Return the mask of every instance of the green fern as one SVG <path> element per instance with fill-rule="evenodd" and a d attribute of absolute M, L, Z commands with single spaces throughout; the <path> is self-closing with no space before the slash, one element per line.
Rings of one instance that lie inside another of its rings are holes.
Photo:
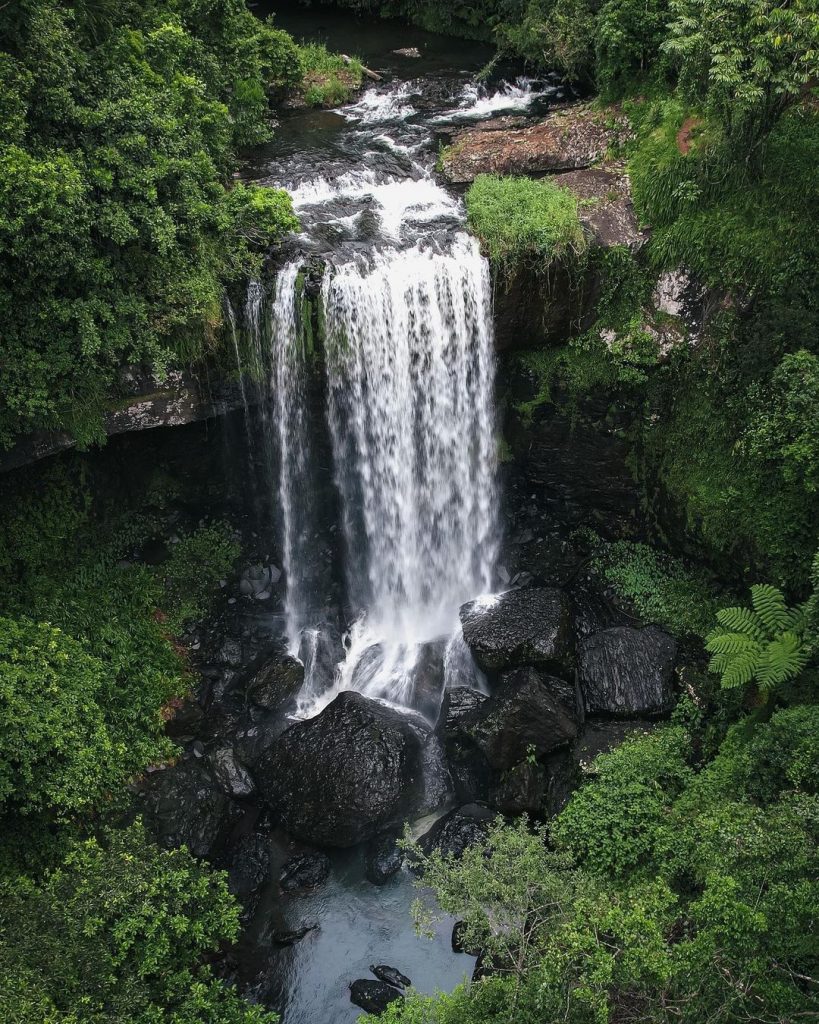
<path fill-rule="evenodd" d="M 788 608 L 781 590 L 769 584 L 758 584 L 751 587 L 753 608 L 735 607 L 720 609 L 717 613 L 718 626 L 706 637 L 706 650 L 712 655 L 709 665 L 710 671 L 721 675 L 721 685 L 726 688 L 745 686 L 754 681 L 765 697 L 776 686 L 793 678 L 805 668 L 809 660 L 810 646 L 804 634 L 807 626 L 807 604 Z"/>

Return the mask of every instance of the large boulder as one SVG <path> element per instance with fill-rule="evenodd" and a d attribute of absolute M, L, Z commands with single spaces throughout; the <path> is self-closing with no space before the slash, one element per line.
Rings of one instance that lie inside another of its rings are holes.
<path fill-rule="evenodd" d="M 256 770 L 257 785 L 268 803 L 279 813 L 284 828 L 306 842 L 337 847 L 353 846 L 370 838 L 400 818 L 401 812 L 415 794 L 420 777 L 420 736 L 404 714 L 352 691 L 343 692 L 317 716 L 289 727 L 263 757 Z"/>
<path fill-rule="evenodd" d="M 203 761 L 190 759 L 182 761 L 162 771 L 147 776 L 143 794 L 143 807 L 146 824 L 156 837 L 158 844 L 166 848 L 173 848 L 185 845 L 195 857 L 209 856 L 225 841 L 232 826 L 241 815 L 240 808 L 225 793 L 208 770 Z"/>
<path fill-rule="evenodd" d="M 594 634 L 582 641 L 578 649 L 578 678 L 587 713 L 602 713 L 621 716 L 658 715 L 669 712 L 674 704 L 673 672 L 677 646 L 673 638 L 658 628 L 650 626 L 643 629 L 627 627 L 613 627 Z"/>
<path fill-rule="evenodd" d="M 460 610 L 463 635 L 477 662 L 485 670 L 499 670 L 528 665 L 550 668 L 565 665 L 568 653 L 570 633 L 570 619 L 568 603 L 562 591 L 555 588 L 526 588 L 506 592 L 492 601 L 481 599 L 465 604 Z"/>
<path fill-rule="evenodd" d="M 603 158 L 607 150 L 626 140 L 629 133 L 627 120 L 617 108 L 595 109 L 591 104 L 583 103 L 556 109 L 537 122 L 522 123 L 519 119 L 495 119 L 457 133 L 442 155 L 442 172 L 451 184 L 468 185 L 480 174 L 531 175 L 571 171 L 588 167 Z"/>
<path fill-rule="evenodd" d="M 218 748 L 209 755 L 211 768 L 216 781 L 227 795 L 236 798 L 246 798 L 252 796 L 255 792 L 255 785 L 252 778 L 247 770 L 237 757 L 233 749 L 227 746 Z"/>
<path fill-rule="evenodd" d="M 594 245 L 601 248 L 621 246 L 634 250 L 641 249 L 648 237 L 648 232 L 640 229 L 631 198 L 630 179 L 624 166 L 610 165 L 571 171 L 560 176 L 558 184 L 573 193 L 579 201 L 578 216 L 587 236 Z"/>
<path fill-rule="evenodd" d="M 459 721 L 457 728 L 471 739 L 495 769 L 508 770 L 531 755 L 539 758 L 570 743 L 578 734 L 579 718 L 574 685 L 556 677 L 539 673 L 537 669 L 528 666 L 504 674 L 499 686 L 494 694 Z"/>

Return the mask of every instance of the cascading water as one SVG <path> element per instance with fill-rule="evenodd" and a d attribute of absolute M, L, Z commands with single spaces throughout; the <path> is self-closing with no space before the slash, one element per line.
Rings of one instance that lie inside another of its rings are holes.
<path fill-rule="evenodd" d="M 303 499 L 310 458 L 309 451 L 310 427 L 307 416 L 305 335 L 297 313 L 296 298 L 296 284 L 301 264 L 299 260 L 287 265 L 278 275 L 271 310 L 270 334 L 272 342 L 272 380 L 279 459 L 279 481 L 278 496 L 282 514 L 283 564 L 287 581 L 285 611 L 288 642 L 294 651 L 298 650 L 300 632 L 309 619 L 309 598 L 304 585 L 304 570 L 308 563 L 307 550 L 310 518 Z"/>
<path fill-rule="evenodd" d="M 405 251 L 388 250 L 375 256 L 373 266 L 347 263 L 325 277 L 323 295 L 327 333 L 330 420 L 347 545 L 349 587 L 354 604 L 364 610 L 338 684 L 404 704 L 413 703 L 412 678 L 420 644 L 449 635 L 456 625 L 459 604 L 490 587 L 496 547 L 494 475 L 493 363 L 489 274 L 475 241 L 459 233 L 442 252 L 417 246 Z M 362 654 L 378 643 L 380 649 L 365 671 L 360 671 Z"/>
<path fill-rule="evenodd" d="M 307 658 L 306 683 L 299 702 L 299 715 L 313 716 L 345 688 L 436 716 L 441 691 L 430 693 L 429 678 L 447 678 L 451 685 L 481 685 L 459 630 L 458 609 L 463 602 L 491 589 L 497 547 L 491 293 L 488 269 L 476 243 L 463 231 L 464 205 L 436 182 L 431 122 L 477 118 L 506 106 L 522 109 L 554 89 L 538 93 L 532 82 L 525 79 L 491 94 L 456 82 L 448 105 L 431 115 L 420 115 L 413 104 L 414 82 L 375 87 L 341 113 L 355 129 L 344 139 L 351 149 L 320 163 L 300 149 L 274 182 L 289 189 L 302 222 L 298 257 L 279 272 L 267 321 L 261 312 L 258 290 L 249 291 L 244 319 L 257 347 L 268 344 L 271 381 L 270 431 L 278 457 L 278 500 L 282 517 L 283 558 L 287 579 L 286 618 L 290 650 Z M 310 463 L 309 438 L 317 426 L 308 412 L 304 339 L 296 290 L 299 270 L 307 252 L 319 252 L 325 265 L 321 299 L 329 428 L 344 537 L 348 609 L 355 617 L 345 639 L 346 655 L 331 681 L 313 675 L 310 653 L 318 644 L 316 601 L 305 575 L 312 535 L 303 496 Z"/>

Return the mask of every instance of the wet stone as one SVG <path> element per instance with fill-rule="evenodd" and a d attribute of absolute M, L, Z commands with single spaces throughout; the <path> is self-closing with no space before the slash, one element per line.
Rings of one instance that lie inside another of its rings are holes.
<path fill-rule="evenodd" d="M 329 876 L 331 868 L 330 861 L 326 854 L 317 852 L 299 854 L 287 861 L 282 868 L 280 875 L 280 884 L 283 891 L 288 892 L 300 889 L 313 889 L 322 884 Z"/>

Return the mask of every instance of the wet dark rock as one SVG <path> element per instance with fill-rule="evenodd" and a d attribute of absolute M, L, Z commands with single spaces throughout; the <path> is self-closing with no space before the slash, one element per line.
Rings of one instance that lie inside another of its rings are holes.
<path fill-rule="evenodd" d="M 256 787 L 250 774 L 237 758 L 235 752 L 229 747 L 221 747 L 208 755 L 215 780 L 227 795 L 236 798 L 245 798 L 254 795 Z"/>
<path fill-rule="evenodd" d="M 330 859 L 326 854 L 319 852 L 310 852 L 298 854 L 286 862 L 280 872 L 280 884 L 283 891 L 287 892 L 299 889 L 314 889 L 326 881 L 331 869 Z"/>
<path fill-rule="evenodd" d="M 450 732 L 456 729 L 460 721 L 483 704 L 487 699 L 487 695 L 467 687 L 457 687 L 446 691 L 444 710 L 445 714 L 446 730 Z"/>
<path fill-rule="evenodd" d="M 144 821 L 161 846 L 171 849 L 185 844 L 195 857 L 208 857 L 226 837 L 231 827 L 241 814 L 239 808 L 221 789 L 207 770 L 203 761 L 185 760 L 165 770 L 148 776 L 143 794 Z"/>
<path fill-rule="evenodd" d="M 507 591 L 489 606 L 477 601 L 468 603 L 461 608 L 460 615 L 464 638 L 480 667 L 486 670 L 497 670 L 525 665 L 554 667 L 565 663 L 568 654 L 570 621 L 568 603 L 562 592 L 554 588 L 531 588 Z"/>
<path fill-rule="evenodd" d="M 351 683 L 352 688 L 359 691 L 365 689 L 374 679 L 382 667 L 385 651 L 382 644 L 374 644 L 363 652 L 353 673 Z"/>
<path fill-rule="evenodd" d="M 268 803 L 279 812 L 284 827 L 299 839 L 324 845 L 346 847 L 365 841 L 399 819 L 402 811 L 414 796 L 420 777 L 420 739 L 406 715 L 349 690 L 342 693 L 316 717 L 289 727 L 262 758 L 256 771 L 257 783 Z"/>
<path fill-rule="evenodd" d="M 480 948 L 467 944 L 465 935 L 467 926 L 465 921 L 457 921 L 453 927 L 451 939 L 451 945 L 454 952 L 461 953 L 476 957 L 480 955 Z"/>
<path fill-rule="evenodd" d="M 412 670 L 412 683 L 413 687 L 412 706 L 420 714 L 433 726 L 437 723 L 441 712 L 444 686 L 444 665 L 445 641 L 433 641 L 420 646 L 415 664 Z"/>
<path fill-rule="evenodd" d="M 301 635 L 299 649 L 299 660 L 304 664 L 304 676 L 310 679 L 313 693 L 318 696 L 330 689 L 334 684 L 336 666 L 344 659 L 345 653 L 340 632 L 336 627 L 328 623 L 321 623 L 317 627 L 303 630 Z"/>
<path fill-rule="evenodd" d="M 408 977 L 395 968 L 387 965 L 370 965 L 370 970 L 379 980 L 384 982 L 397 988 L 407 988 L 411 986 L 412 982 Z"/>
<path fill-rule="evenodd" d="M 505 814 L 516 815 L 524 813 L 535 816 L 542 812 L 548 784 L 547 774 L 542 765 L 528 761 L 514 766 L 502 775 L 495 786 L 489 792 L 489 802 L 492 807 Z"/>
<path fill-rule="evenodd" d="M 267 839 L 263 835 L 254 834 L 243 837 L 229 853 L 228 884 L 230 892 L 239 897 L 245 897 L 257 891 L 267 880 L 270 869 L 270 853 Z"/>
<path fill-rule="evenodd" d="M 217 653 L 217 660 L 219 664 L 235 669 L 241 665 L 243 658 L 242 645 L 240 640 L 234 637 L 226 637 L 223 641 Z"/>
<path fill-rule="evenodd" d="M 273 930 L 270 934 L 270 940 L 274 945 L 282 947 L 293 946 L 311 932 L 319 928 L 318 924 L 314 924 L 291 930 Z"/>
<path fill-rule="evenodd" d="M 278 653 L 266 659 L 262 665 L 256 669 L 247 681 L 246 689 L 249 701 L 267 710 L 285 711 L 290 707 L 304 683 L 304 667 L 300 661 L 285 653 Z"/>
<path fill-rule="evenodd" d="M 540 673 L 537 669 L 527 667 L 505 673 L 496 692 L 472 712 L 462 718 L 457 726 L 485 755 L 490 764 L 499 771 L 509 769 L 530 756 L 541 757 L 571 742 L 578 735 L 579 719 L 574 685 L 556 677 Z"/>
<path fill-rule="evenodd" d="M 600 631 L 616 626 L 633 624 L 623 612 L 612 602 L 604 591 L 590 579 L 584 578 L 577 581 L 569 590 L 569 595 L 573 612 L 574 631 L 578 640 L 582 640 Z"/>
<path fill-rule="evenodd" d="M 643 629 L 615 627 L 593 634 L 581 643 L 578 650 L 578 677 L 587 712 L 626 716 L 663 714 L 671 710 L 674 702 L 673 671 L 677 645 L 670 635 L 651 625 Z"/>
<path fill-rule="evenodd" d="M 260 600 L 265 600 L 270 598 L 273 589 L 281 578 L 281 570 L 273 564 L 266 566 L 256 565 L 245 569 L 240 580 L 239 588 L 242 595 L 251 597 Z"/>
<path fill-rule="evenodd" d="M 201 728 L 204 716 L 204 712 L 198 701 L 192 698 L 185 698 L 180 704 L 166 724 L 166 733 L 174 739 L 184 739 L 195 736 Z"/>
<path fill-rule="evenodd" d="M 403 854 L 397 845 L 398 835 L 394 832 L 386 832 L 371 839 L 367 845 L 365 852 L 365 873 L 368 880 L 375 885 L 383 885 L 400 870 L 403 860 Z"/>
<path fill-rule="evenodd" d="M 403 995 L 396 989 L 383 981 L 373 981 L 369 979 L 360 979 L 350 984 L 350 998 L 352 1002 L 370 1014 L 379 1015 L 384 1012 L 391 1003 L 399 999 L 403 999 Z"/>
<path fill-rule="evenodd" d="M 581 735 L 573 747 L 572 753 L 579 772 L 585 776 L 593 774 L 593 762 L 598 755 L 612 751 L 631 735 L 649 732 L 656 728 L 657 722 L 628 720 L 594 719 L 587 718 Z"/>
<path fill-rule="evenodd" d="M 443 816 L 418 840 L 418 844 L 424 854 L 429 855 L 434 851 L 440 852 L 443 856 L 462 857 L 466 849 L 475 844 L 482 844 L 485 840 L 491 823 L 495 816 L 488 808 L 475 804 L 470 804 L 454 810 Z"/>

